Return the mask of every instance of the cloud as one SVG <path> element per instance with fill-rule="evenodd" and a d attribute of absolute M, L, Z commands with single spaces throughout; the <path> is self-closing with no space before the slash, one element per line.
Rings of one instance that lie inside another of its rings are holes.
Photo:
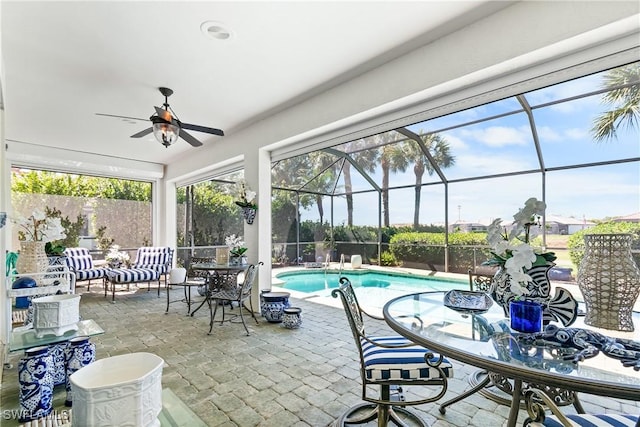
<path fill-rule="evenodd" d="M 497 152 L 492 154 L 473 154 L 469 154 L 456 156 L 456 162 L 455 166 L 457 170 L 464 171 L 464 177 L 477 176 L 484 176 L 517 171 L 534 169 L 538 167 L 537 160 L 533 155 L 530 159 L 507 155 L 501 155 Z"/>
<path fill-rule="evenodd" d="M 570 128 L 564 130 L 563 133 L 568 139 L 577 140 L 590 139 L 590 137 L 589 133 L 586 129 L 582 128 Z"/>
<path fill-rule="evenodd" d="M 553 142 L 562 141 L 564 138 L 554 129 L 550 127 L 546 126 L 538 126 L 537 128 L 538 136 L 541 141 Z"/>
<path fill-rule="evenodd" d="M 455 154 L 461 151 L 465 151 L 469 149 L 469 145 L 462 139 L 456 136 L 449 133 L 443 134 L 451 149 L 451 152 Z"/>
<path fill-rule="evenodd" d="M 459 132 L 463 136 L 473 138 L 491 147 L 502 147 L 510 145 L 525 145 L 531 143 L 531 130 L 525 127 L 526 130 L 511 127 L 499 126 L 491 126 L 485 128 L 472 130 L 464 129 Z"/>

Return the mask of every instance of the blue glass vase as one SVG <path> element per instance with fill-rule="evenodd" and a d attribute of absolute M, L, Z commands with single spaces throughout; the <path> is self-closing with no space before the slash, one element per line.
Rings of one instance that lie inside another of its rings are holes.
<path fill-rule="evenodd" d="M 540 332 L 542 329 L 543 308 L 541 304 L 533 301 L 522 300 L 520 301 L 511 301 L 509 306 L 510 320 L 510 325 L 513 330 L 525 333 L 531 333 Z"/>

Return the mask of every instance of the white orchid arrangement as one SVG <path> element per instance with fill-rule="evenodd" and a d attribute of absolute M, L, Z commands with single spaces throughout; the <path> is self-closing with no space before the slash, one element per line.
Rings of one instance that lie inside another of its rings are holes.
<path fill-rule="evenodd" d="M 113 245 L 109 248 L 109 252 L 105 256 L 105 260 L 110 264 L 123 264 L 128 265 L 130 262 L 130 255 L 126 252 L 120 251 L 120 245 Z"/>
<path fill-rule="evenodd" d="M 483 265 L 502 266 L 511 278 L 511 291 L 520 295 L 525 295 L 529 293 L 525 285 L 533 279 L 525 272 L 535 265 L 544 265 L 547 261 L 552 262 L 557 258 L 553 252 L 544 252 L 540 249 L 537 250 L 529 244 L 535 232 L 534 226 L 541 227 L 541 219 L 546 207 L 545 203 L 534 198 L 529 198 L 525 203 L 525 207 L 513 216 L 514 222 L 509 232 L 502 225 L 502 221 L 499 217 L 488 226 L 487 239 L 492 250 L 493 258 Z"/>
<path fill-rule="evenodd" d="M 35 241 L 50 242 L 66 238 L 66 233 L 59 217 L 52 217 L 48 215 L 43 211 L 39 209 L 35 209 L 29 217 L 19 217 L 11 221 L 23 229 L 18 231 L 19 240 L 24 241 Z"/>
<path fill-rule="evenodd" d="M 241 179 L 236 182 L 236 187 L 238 194 L 239 201 L 234 202 L 239 206 L 244 208 L 249 207 L 255 209 L 258 207 L 254 201 L 256 196 L 256 192 L 250 190 L 245 180 Z"/>
<path fill-rule="evenodd" d="M 245 247 L 245 243 L 242 236 L 237 236 L 233 233 L 232 235 L 225 237 L 225 243 L 230 249 L 230 253 L 235 256 L 241 257 L 249 249 Z"/>

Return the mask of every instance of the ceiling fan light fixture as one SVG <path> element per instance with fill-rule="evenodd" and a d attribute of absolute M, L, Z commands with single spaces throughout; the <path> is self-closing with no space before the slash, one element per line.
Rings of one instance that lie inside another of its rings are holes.
<path fill-rule="evenodd" d="M 163 120 L 155 120 L 152 127 L 155 138 L 163 145 L 166 147 L 168 147 L 179 139 L 180 128 L 177 124 L 168 123 Z"/>

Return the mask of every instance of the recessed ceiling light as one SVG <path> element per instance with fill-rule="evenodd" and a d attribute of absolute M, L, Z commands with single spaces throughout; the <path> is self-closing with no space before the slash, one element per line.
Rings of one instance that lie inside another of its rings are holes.
<path fill-rule="evenodd" d="M 232 36 L 232 32 L 228 29 L 221 23 L 213 21 L 207 21 L 202 23 L 200 29 L 207 37 L 216 39 L 221 40 L 227 40 Z"/>

